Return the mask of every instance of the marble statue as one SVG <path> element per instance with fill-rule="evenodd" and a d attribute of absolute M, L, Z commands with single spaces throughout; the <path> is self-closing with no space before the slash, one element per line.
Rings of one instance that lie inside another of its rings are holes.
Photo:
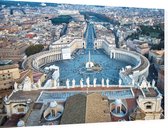
<path fill-rule="evenodd" d="M 96 84 L 97 78 L 94 78 L 93 81 L 93 86 L 96 87 Z"/>
<path fill-rule="evenodd" d="M 69 79 L 66 80 L 66 85 L 69 90 Z"/>
<path fill-rule="evenodd" d="M 41 89 L 41 83 L 40 78 L 37 83 L 39 89 L 40 87 Z"/>
<path fill-rule="evenodd" d="M 89 76 L 86 80 L 87 87 L 91 86 L 90 85 L 90 81 Z"/>
<path fill-rule="evenodd" d="M 121 86 L 122 82 L 121 78 L 120 80 L 119 78 L 119 86 Z"/>
<path fill-rule="evenodd" d="M 57 86 L 58 88 L 60 84 L 58 79 L 56 82 L 57 82 Z"/>
<path fill-rule="evenodd" d="M 80 84 L 81 88 L 83 88 L 83 79 L 81 77 Z"/>
<path fill-rule="evenodd" d="M 53 79 L 53 87 L 57 87 L 57 83 L 55 79 Z"/>
<path fill-rule="evenodd" d="M 109 87 L 109 79 L 107 77 L 106 82 L 106 86 Z"/>
<path fill-rule="evenodd" d="M 101 81 L 102 87 L 104 87 L 104 79 L 103 77 Z"/>
<path fill-rule="evenodd" d="M 154 79 L 152 81 L 152 87 L 155 87 L 155 83 L 156 83 Z"/>
<path fill-rule="evenodd" d="M 31 79 L 27 76 L 23 82 L 23 91 L 31 91 L 32 87 L 30 86 L 32 86 Z"/>
<path fill-rule="evenodd" d="M 137 86 L 140 87 L 140 85 L 141 84 L 137 83 Z"/>
<path fill-rule="evenodd" d="M 14 91 L 18 91 L 18 85 L 15 81 L 14 86 Z"/>
<path fill-rule="evenodd" d="M 143 88 L 148 88 L 147 82 L 146 79 L 144 79 L 141 84 L 140 87 Z"/>
<path fill-rule="evenodd" d="M 133 78 L 132 80 L 132 84 L 134 87 L 135 83 L 135 80 Z"/>
<path fill-rule="evenodd" d="M 76 82 L 74 78 L 72 81 L 72 85 L 73 89 L 75 86 L 75 82 Z"/>
<path fill-rule="evenodd" d="M 147 86 L 150 87 L 151 87 L 150 82 L 147 82 Z"/>
<path fill-rule="evenodd" d="M 32 84 L 33 89 L 37 89 L 37 88 L 36 84 Z"/>
<path fill-rule="evenodd" d="M 9 100 L 8 99 L 7 94 L 4 98 L 4 100 L 5 102 Z"/>
<path fill-rule="evenodd" d="M 22 84 L 19 84 L 18 86 L 18 90 L 22 90 L 23 88 Z"/>

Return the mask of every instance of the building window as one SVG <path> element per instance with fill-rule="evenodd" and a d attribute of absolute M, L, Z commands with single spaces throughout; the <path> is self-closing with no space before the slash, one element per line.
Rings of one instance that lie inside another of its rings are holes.
<path fill-rule="evenodd" d="M 152 107 L 153 103 L 151 102 L 147 102 L 143 105 L 145 105 L 146 109 L 149 109 L 147 110 L 152 109 Z"/>
<path fill-rule="evenodd" d="M 18 108 L 18 112 L 24 112 L 24 108 Z"/>
<path fill-rule="evenodd" d="M 153 107 L 151 105 L 147 105 L 146 108 L 147 109 L 151 109 Z"/>

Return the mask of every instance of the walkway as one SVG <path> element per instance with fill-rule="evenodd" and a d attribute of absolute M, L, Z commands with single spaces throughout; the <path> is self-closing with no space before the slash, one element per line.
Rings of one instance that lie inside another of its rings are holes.
<path fill-rule="evenodd" d="M 37 102 L 47 102 L 56 101 L 54 100 L 59 101 L 66 101 L 67 98 L 76 94 L 81 93 L 86 93 L 87 91 L 77 90 L 79 91 L 43 91 L 39 97 L 38 96 Z M 107 96 L 109 100 L 116 99 L 123 99 L 134 98 L 134 94 L 132 93 L 131 89 L 124 89 L 120 90 L 91 90 L 87 92 L 91 93 L 92 92 L 96 92 L 100 93 L 104 96 Z"/>

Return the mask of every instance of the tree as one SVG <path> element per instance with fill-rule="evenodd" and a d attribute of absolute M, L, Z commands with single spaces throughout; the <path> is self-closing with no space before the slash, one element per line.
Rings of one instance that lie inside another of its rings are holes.
<path fill-rule="evenodd" d="M 31 45 L 25 50 L 25 54 L 28 56 L 38 53 L 42 51 L 44 47 L 42 44 L 38 44 L 36 45 Z"/>

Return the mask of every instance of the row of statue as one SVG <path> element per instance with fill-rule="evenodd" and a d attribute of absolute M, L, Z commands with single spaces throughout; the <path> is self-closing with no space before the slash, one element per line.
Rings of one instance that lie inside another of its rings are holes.
<path fill-rule="evenodd" d="M 105 82 L 105 79 L 104 81 L 104 77 L 103 79 L 102 77 L 101 84 L 103 88 L 105 85 L 105 83 L 106 82 L 106 86 L 107 86 L 108 88 L 109 84 L 109 80 L 108 77 Z M 91 78 L 87 77 L 86 82 L 86 86 L 89 87 L 90 87 L 90 79 Z M 71 87 L 70 86 L 70 80 L 68 79 L 67 78 L 66 83 L 67 88 Z M 81 77 L 80 82 L 80 87 L 83 87 L 84 86 L 83 81 L 84 81 Z M 94 78 L 93 81 L 93 86 L 96 87 L 97 78 Z M 76 82 L 74 78 L 72 81 L 72 87 L 75 87 L 75 82 Z"/>
<path fill-rule="evenodd" d="M 14 85 L 14 90 L 16 91 L 20 90 L 27 91 L 31 91 L 33 89 L 41 88 L 41 81 L 39 81 L 38 80 L 37 85 L 31 83 L 31 81 L 29 77 L 26 77 L 24 81 L 20 84 L 18 85 L 16 82 Z M 155 87 L 155 83 L 156 83 L 154 79 L 153 78 L 152 83 L 150 83 L 145 79 L 147 78 L 142 78 L 142 82 L 140 83 L 135 82 L 134 78 L 133 80 L 132 78 L 131 85 L 135 86 L 135 85 L 139 86 L 143 88 L 146 87 Z M 86 83 L 86 87 L 90 87 L 91 86 L 96 87 L 97 85 L 97 78 L 94 78 L 93 80 L 93 84 L 94 85 L 90 84 L 90 79 L 91 78 L 87 77 L 85 83 Z M 101 86 L 104 87 L 105 87 L 106 84 L 106 87 L 109 87 L 109 83 L 110 81 L 107 77 L 107 79 L 102 78 L 101 81 Z M 80 80 L 80 86 L 81 88 L 84 87 L 84 81 L 82 77 Z M 68 78 L 66 81 L 66 87 L 69 88 L 70 88 L 70 81 Z M 53 80 L 53 83 L 54 87 L 59 86 L 59 82 L 58 82 L 55 80 Z M 74 88 L 76 84 L 75 84 L 76 82 L 74 78 L 71 82 L 72 82 L 71 87 Z M 123 84 L 121 79 L 118 80 L 118 85 L 121 86 Z"/>
<path fill-rule="evenodd" d="M 102 78 L 101 82 L 101 86 L 104 87 L 105 85 L 105 81 L 106 83 L 106 87 L 110 86 L 109 85 L 109 79 L 104 80 L 104 78 Z M 90 84 L 90 79 L 88 76 L 86 79 L 86 86 L 88 87 L 92 86 Z M 96 87 L 97 78 L 94 78 L 93 81 L 93 87 Z M 66 81 L 66 85 L 69 89 L 70 85 L 70 81 L 68 78 Z M 84 81 L 81 77 L 80 82 L 80 86 L 83 87 L 84 85 Z M 74 78 L 72 81 L 72 87 L 75 87 L 75 82 L 76 82 Z M 121 79 L 119 79 L 118 84 L 120 86 L 123 84 Z M 135 81 L 136 80 L 132 79 L 131 85 L 135 86 Z M 152 84 L 153 87 L 155 85 L 155 81 L 153 79 Z"/>

